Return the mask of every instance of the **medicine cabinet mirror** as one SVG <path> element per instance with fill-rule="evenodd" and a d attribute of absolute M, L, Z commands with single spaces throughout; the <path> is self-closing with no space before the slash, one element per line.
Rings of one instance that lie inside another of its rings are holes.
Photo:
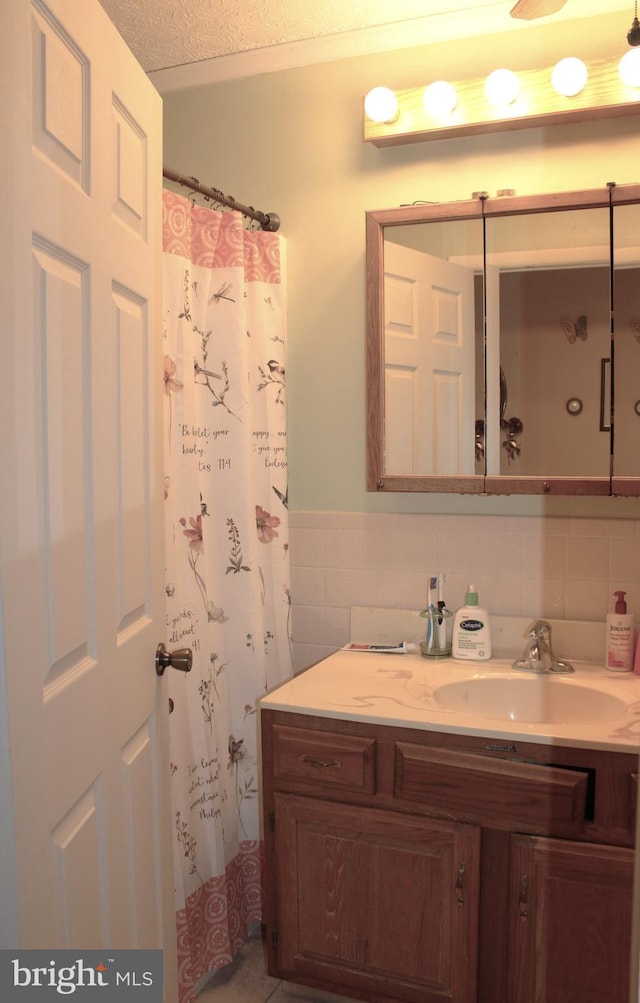
<path fill-rule="evenodd" d="M 408 206 L 366 213 L 367 319 L 367 490 L 510 494 L 640 495 L 640 185 L 610 185 L 597 190 L 524 197 L 489 198 L 482 193 L 467 202 Z"/>

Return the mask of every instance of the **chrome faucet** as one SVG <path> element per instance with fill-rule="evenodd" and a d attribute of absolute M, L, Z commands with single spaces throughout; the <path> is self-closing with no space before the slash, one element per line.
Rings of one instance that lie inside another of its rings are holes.
<path fill-rule="evenodd" d="M 551 627 L 549 623 L 543 620 L 539 620 L 534 624 L 529 633 L 530 642 L 522 658 L 513 661 L 513 669 L 541 673 L 555 672 L 560 673 L 571 673 L 575 671 L 572 665 L 568 662 L 555 658 L 551 645 Z"/>

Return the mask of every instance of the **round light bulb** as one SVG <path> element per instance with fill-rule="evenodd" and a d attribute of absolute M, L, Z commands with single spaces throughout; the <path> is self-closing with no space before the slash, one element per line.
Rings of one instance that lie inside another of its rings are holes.
<path fill-rule="evenodd" d="M 631 49 L 621 59 L 619 65 L 619 74 L 622 81 L 626 86 L 633 87 L 640 87 L 640 49 Z"/>
<path fill-rule="evenodd" d="M 513 103 L 516 99 L 520 90 L 520 84 L 518 78 L 511 70 L 505 69 L 499 69 L 492 72 L 488 77 L 485 83 L 485 94 L 490 104 L 495 107 L 504 107 Z"/>
<path fill-rule="evenodd" d="M 390 123 L 396 120 L 398 116 L 398 102 L 395 94 L 391 89 L 381 86 L 372 89 L 366 96 L 364 102 L 365 112 L 368 118 L 375 122 L 382 123 Z"/>
<path fill-rule="evenodd" d="M 588 76 L 587 67 L 583 61 L 575 57 L 568 57 L 561 60 L 554 66 L 551 76 L 552 86 L 558 94 L 568 97 L 576 96 L 584 89 Z"/>
<path fill-rule="evenodd" d="M 439 80 L 432 83 L 424 89 L 423 102 L 425 110 L 434 117 L 441 118 L 446 118 L 455 108 L 457 104 L 457 94 L 453 85 L 443 80 Z"/>

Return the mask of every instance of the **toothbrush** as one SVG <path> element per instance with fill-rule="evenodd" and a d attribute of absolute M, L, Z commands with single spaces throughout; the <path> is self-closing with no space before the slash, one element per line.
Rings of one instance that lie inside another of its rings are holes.
<path fill-rule="evenodd" d="M 443 596 L 443 588 L 446 577 L 444 573 L 438 573 L 437 579 L 438 585 L 438 609 L 441 613 L 445 608 L 445 604 Z M 444 650 L 446 643 L 446 625 L 442 616 L 440 616 L 438 620 L 438 645 L 439 649 Z"/>
<path fill-rule="evenodd" d="M 429 578 L 427 594 L 427 608 L 430 613 L 435 612 L 435 607 L 434 600 L 437 587 L 437 576 L 433 576 Z M 432 617 L 429 617 L 427 623 L 427 649 L 433 648 L 434 643 L 434 622 Z"/>

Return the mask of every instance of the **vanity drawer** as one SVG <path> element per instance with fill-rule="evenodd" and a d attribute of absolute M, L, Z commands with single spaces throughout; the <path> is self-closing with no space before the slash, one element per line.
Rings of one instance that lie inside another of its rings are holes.
<path fill-rule="evenodd" d="M 441 750 L 400 742 L 396 746 L 394 788 L 395 797 L 419 802 L 427 808 L 441 809 L 454 816 L 488 821 L 497 827 L 526 826 L 537 832 L 551 832 L 555 829 L 580 831 L 588 815 L 589 771 L 502 759 L 446 750 Z"/>
<path fill-rule="evenodd" d="M 373 793 L 375 789 L 375 739 L 344 735 L 327 731 L 310 732 L 299 728 L 275 724 L 273 728 L 273 768 L 276 781 L 302 781 L 327 788 Z"/>

